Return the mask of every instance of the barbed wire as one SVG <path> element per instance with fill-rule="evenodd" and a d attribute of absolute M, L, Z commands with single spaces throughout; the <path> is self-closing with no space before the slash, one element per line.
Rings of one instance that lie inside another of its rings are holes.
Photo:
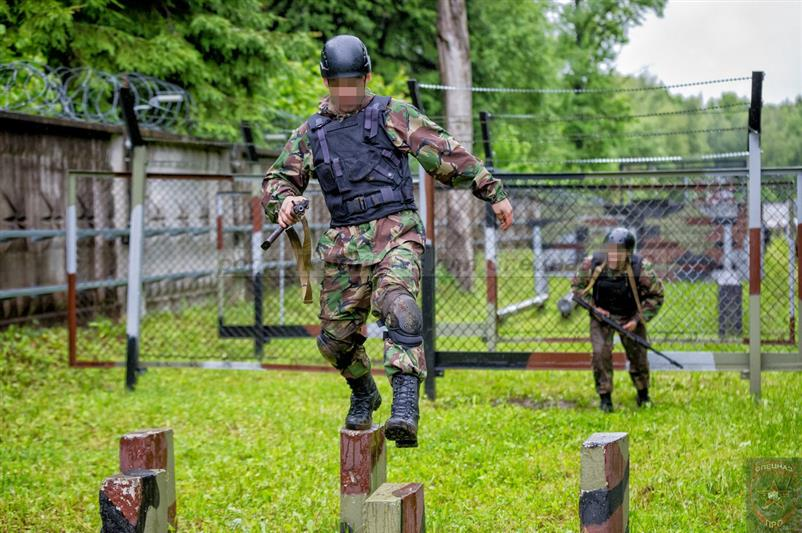
<path fill-rule="evenodd" d="M 561 160 L 505 160 L 497 163 L 495 170 L 500 171 L 498 164 L 527 164 L 550 165 L 583 164 L 638 163 L 678 162 L 723 159 L 729 159 L 745 157 L 749 155 L 749 151 L 741 151 L 739 152 L 726 152 L 710 154 L 704 154 L 684 156 L 675 155 L 669 156 L 642 156 L 599 158 Z"/>
<path fill-rule="evenodd" d="M 634 119 L 660 117 L 688 114 L 705 113 L 710 113 L 737 108 L 744 109 L 748 108 L 751 104 L 742 102 L 734 104 L 718 105 L 669 111 L 638 114 L 622 115 L 579 115 L 548 118 L 541 115 L 517 114 L 491 114 L 491 119 L 532 120 L 532 123 L 541 124 L 571 122 L 614 121 L 621 121 Z"/>
<path fill-rule="evenodd" d="M 569 134 L 561 136 L 541 137 L 532 138 L 532 142 L 542 144 L 546 144 L 566 140 L 571 141 L 589 139 L 599 140 L 603 139 L 624 138 L 643 138 L 684 135 L 714 133 L 719 133 L 731 131 L 745 131 L 744 127 L 730 127 L 728 128 L 715 128 L 684 130 L 680 130 L 649 132 L 636 132 L 613 134 Z"/>
<path fill-rule="evenodd" d="M 719 105 L 659 112 L 623 115 L 576 115 L 548 117 L 544 115 L 528 114 L 521 114 L 489 113 L 489 119 L 494 120 L 498 119 L 505 120 L 525 120 L 533 124 L 549 124 L 575 122 L 613 121 L 621 121 L 646 118 L 656 118 L 689 114 L 702 114 L 706 113 L 717 114 L 731 113 L 735 110 L 749 108 L 750 103 L 740 102 L 739 103 Z M 456 115 L 449 117 L 442 115 L 430 115 L 429 118 L 437 122 L 449 120 L 457 123 L 480 122 L 480 119 L 478 115 Z"/>
<path fill-rule="evenodd" d="M 188 121 L 191 100 L 187 91 L 175 84 L 156 78 L 137 73 L 122 73 L 114 74 L 85 67 L 72 68 L 60 67 L 56 68 L 25 61 L 0 64 L 0 86 L 3 90 L 0 100 L 0 110 L 11 111 L 33 112 L 76 120 L 115 124 L 121 124 L 123 120 L 120 97 L 120 89 L 126 80 L 134 98 L 134 109 L 141 125 L 148 128 L 169 129 L 181 121 Z"/>
<path fill-rule="evenodd" d="M 749 76 L 710 80 L 655 86 L 620 88 L 582 88 L 578 89 L 558 88 L 519 88 L 497 87 L 465 87 L 449 85 L 422 83 L 418 84 L 418 88 L 445 91 L 463 91 L 493 93 L 522 93 L 545 94 L 574 94 L 597 93 L 624 93 L 671 89 L 716 84 L 737 82 L 751 80 Z"/>

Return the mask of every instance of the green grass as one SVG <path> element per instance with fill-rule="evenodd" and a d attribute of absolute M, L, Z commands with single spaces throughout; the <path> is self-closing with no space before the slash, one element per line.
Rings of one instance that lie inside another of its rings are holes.
<path fill-rule="evenodd" d="M 117 471 L 117 442 L 120 434 L 144 427 L 171 426 L 175 431 L 179 521 L 183 531 L 336 531 L 338 515 L 338 432 L 347 404 L 347 390 L 339 376 L 328 374 L 151 369 L 142 377 L 137 391 L 129 394 L 122 388 L 123 370 L 71 370 L 64 367 L 65 336 L 60 329 L 13 329 L 0 334 L 0 531 L 98 531 L 99 525 L 97 495 L 101 480 Z M 429 531 L 577 531 L 579 445 L 594 431 L 627 431 L 631 440 L 630 531 L 723 532 L 744 531 L 745 458 L 802 456 L 802 407 L 799 402 L 801 373 L 765 373 L 763 399 L 757 404 L 748 397 L 748 384 L 733 373 L 656 373 L 652 387 L 655 407 L 637 411 L 628 377 L 622 371 L 615 375 L 617 412 L 606 416 L 596 410 L 590 372 L 464 372 L 450 372 L 438 382 L 438 402 L 422 401 L 421 448 L 409 450 L 388 449 L 388 481 L 421 481 L 425 486 Z M 378 381 L 385 403 L 376 416 L 383 421 L 389 413 L 389 386 L 383 378 Z"/>

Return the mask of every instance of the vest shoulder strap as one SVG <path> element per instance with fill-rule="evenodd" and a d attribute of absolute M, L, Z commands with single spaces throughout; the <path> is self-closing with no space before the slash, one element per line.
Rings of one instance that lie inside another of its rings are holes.
<path fill-rule="evenodd" d="M 634 276 L 636 280 L 639 280 L 642 268 L 642 258 L 639 254 L 634 254 L 631 258 L 631 263 Z"/>
<path fill-rule="evenodd" d="M 594 252 L 592 256 L 592 270 L 606 261 L 606 252 Z"/>
<path fill-rule="evenodd" d="M 364 139 L 373 139 L 378 133 L 378 129 L 382 120 L 381 118 L 384 111 L 390 103 L 390 96 L 373 96 L 373 98 L 370 103 L 363 111 L 364 116 L 363 127 Z"/>
<path fill-rule="evenodd" d="M 588 285 L 582 290 L 582 294 L 585 295 L 589 294 L 593 289 L 597 280 L 600 276 L 606 265 L 606 254 L 602 252 L 595 252 L 592 257 L 591 268 L 592 273 Z"/>
<path fill-rule="evenodd" d="M 331 118 L 323 115 L 319 113 L 315 113 L 307 119 L 307 125 L 310 131 L 313 131 L 323 127 L 331 121 Z"/>

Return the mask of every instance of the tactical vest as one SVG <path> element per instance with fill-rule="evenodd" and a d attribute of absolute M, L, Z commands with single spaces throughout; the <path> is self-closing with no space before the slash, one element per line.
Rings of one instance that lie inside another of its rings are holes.
<path fill-rule="evenodd" d="M 594 305 L 608 311 L 612 314 L 627 317 L 634 316 L 638 310 L 634 295 L 625 271 L 621 271 L 616 275 L 612 276 L 607 272 L 602 273 L 595 282 L 592 293 Z M 640 256 L 634 254 L 631 258 L 631 263 L 637 287 L 640 288 L 639 281 L 642 265 L 642 260 Z M 591 272 L 606 260 L 606 254 L 602 252 L 593 254 Z"/>
<path fill-rule="evenodd" d="M 406 209 L 415 209 L 412 179 L 406 154 L 397 149 L 389 137 L 384 126 L 384 112 L 390 101 L 390 97 L 374 96 L 370 103 L 360 111 L 341 120 L 319 114 L 312 115 L 308 121 L 310 146 L 313 156 L 315 177 L 319 181 L 331 218 L 331 227 L 349 226 L 375 220 Z"/>

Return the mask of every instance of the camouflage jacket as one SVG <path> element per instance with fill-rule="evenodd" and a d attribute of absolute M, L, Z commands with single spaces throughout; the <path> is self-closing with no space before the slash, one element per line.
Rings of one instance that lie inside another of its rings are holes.
<path fill-rule="evenodd" d="M 664 290 L 663 283 L 657 275 L 651 262 L 643 257 L 640 275 L 637 281 L 639 296 L 643 313 L 642 318 L 645 323 L 656 317 L 664 301 Z M 572 288 L 575 292 L 584 291 L 590 282 L 593 272 L 592 265 L 593 255 L 584 258 L 572 281 Z M 626 276 L 625 271 L 614 271 L 606 266 L 600 275 Z M 592 304 L 592 290 L 588 290 L 584 297 L 586 301 Z"/>
<path fill-rule="evenodd" d="M 391 140 L 399 150 L 416 158 L 428 173 L 446 186 L 455 187 L 470 187 L 477 198 L 494 203 L 507 198 L 501 182 L 492 177 L 484 165 L 447 132 L 410 104 L 392 98 L 384 116 L 385 128 Z M 412 209 L 355 226 L 329 228 L 321 237 L 317 246 L 317 253 L 325 262 L 368 265 L 379 263 L 389 250 L 404 242 L 424 242 L 424 227 L 418 213 Z M 280 155 L 268 171 L 263 181 L 263 204 L 268 221 L 275 223 L 284 197 L 303 194 L 313 176 L 313 159 L 308 139 L 308 128 L 306 122 L 293 132 Z M 338 117 L 329 108 L 329 101 L 327 96 L 320 103 L 320 113 Z M 361 107 L 368 105 L 373 95 L 368 93 Z"/>

